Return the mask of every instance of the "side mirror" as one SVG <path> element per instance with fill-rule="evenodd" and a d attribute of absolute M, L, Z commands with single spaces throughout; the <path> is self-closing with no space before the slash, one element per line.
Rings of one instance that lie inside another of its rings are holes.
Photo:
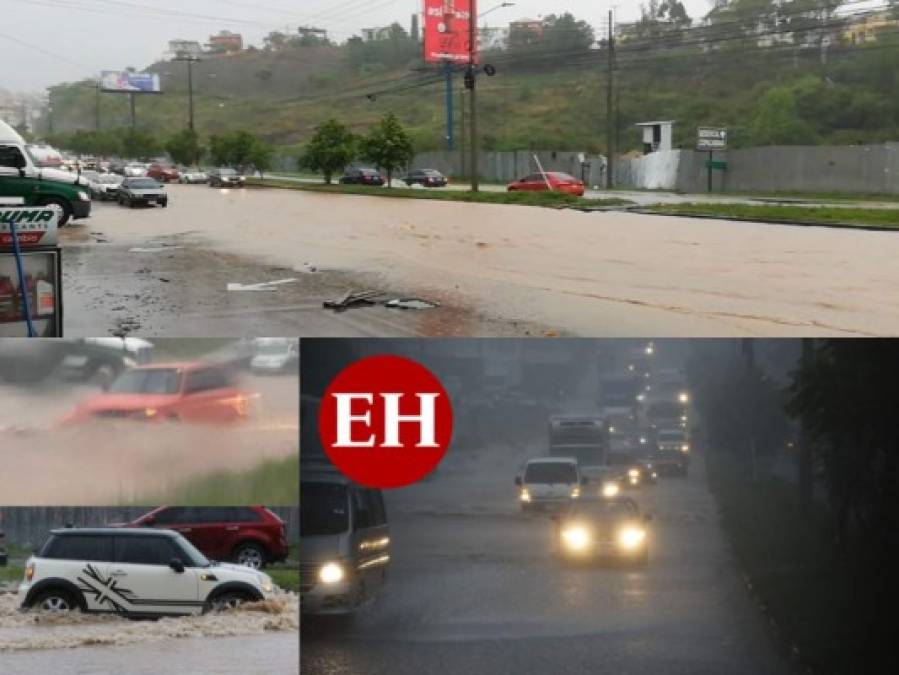
<path fill-rule="evenodd" d="M 515 485 L 517 486 L 521 486 L 523 483 L 521 476 L 516 476 L 515 481 Z"/>
<path fill-rule="evenodd" d="M 183 563 L 180 559 L 176 558 L 172 558 L 169 563 L 169 567 L 175 572 L 179 574 L 184 573 L 185 567 Z"/>

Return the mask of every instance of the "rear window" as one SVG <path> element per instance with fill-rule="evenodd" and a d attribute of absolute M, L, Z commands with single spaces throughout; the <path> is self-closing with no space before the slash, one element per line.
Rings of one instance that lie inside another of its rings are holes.
<path fill-rule="evenodd" d="M 93 535 L 53 535 L 45 544 L 38 555 L 43 558 L 97 562 L 110 561 L 114 560 L 113 551 L 113 536 Z"/>
<path fill-rule="evenodd" d="M 573 483 L 577 482 L 577 472 L 574 464 L 567 462 L 540 462 L 527 465 L 524 477 L 524 482 L 531 483 Z"/>
<path fill-rule="evenodd" d="M 566 173 L 556 172 L 549 174 L 557 180 L 565 182 L 577 182 L 578 179 L 575 178 L 569 174 Z"/>

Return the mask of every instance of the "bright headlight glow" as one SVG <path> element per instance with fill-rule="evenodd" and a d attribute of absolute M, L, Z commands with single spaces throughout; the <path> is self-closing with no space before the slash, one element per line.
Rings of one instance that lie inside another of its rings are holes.
<path fill-rule="evenodd" d="M 682 452 L 688 452 L 689 450 L 690 449 L 688 444 L 683 444 L 681 447 Z"/>
<path fill-rule="evenodd" d="M 590 541 L 590 534 L 587 529 L 581 526 L 572 526 L 562 531 L 562 539 L 566 547 L 573 551 L 583 551 L 588 548 Z"/>
<path fill-rule="evenodd" d="M 273 584 L 270 582 L 263 582 L 261 586 L 264 593 L 269 593 L 273 592 Z"/>
<path fill-rule="evenodd" d="M 522 502 L 531 502 L 531 496 L 527 488 L 522 488 L 519 497 Z"/>
<path fill-rule="evenodd" d="M 603 485 L 602 492 L 603 496 L 608 498 L 617 496 L 620 492 L 620 488 L 618 484 L 614 482 L 608 482 Z"/>
<path fill-rule="evenodd" d="M 678 397 L 679 402 L 685 404 L 689 402 L 689 394 L 686 392 L 681 392 Z"/>
<path fill-rule="evenodd" d="M 628 476 L 632 478 L 639 478 L 640 473 L 639 469 L 634 468 L 630 468 L 628 472 Z"/>
<path fill-rule="evenodd" d="M 572 498 L 579 498 L 580 496 L 580 487 L 576 486 L 572 488 L 571 497 Z"/>
<path fill-rule="evenodd" d="M 635 527 L 625 527 L 619 534 L 619 541 L 622 546 L 627 549 L 632 549 L 641 545 L 645 538 L 645 530 Z"/>
<path fill-rule="evenodd" d="M 84 201 L 90 201 L 90 197 L 87 193 L 83 191 L 80 191 L 77 193 L 79 200 Z"/>
<path fill-rule="evenodd" d="M 331 584 L 340 582 L 344 577 L 344 572 L 343 568 L 339 563 L 329 562 L 322 566 L 319 571 L 319 580 L 324 583 Z"/>

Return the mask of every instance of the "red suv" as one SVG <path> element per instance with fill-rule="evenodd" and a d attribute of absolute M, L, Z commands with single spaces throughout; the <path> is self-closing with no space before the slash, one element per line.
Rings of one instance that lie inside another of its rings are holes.
<path fill-rule="evenodd" d="M 152 163 L 147 170 L 147 176 L 163 183 L 171 181 L 177 181 L 180 176 L 178 169 L 173 166 L 156 163 Z"/>
<path fill-rule="evenodd" d="M 230 507 L 172 507 L 164 506 L 156 509 L 131 522 L 127 527 L 150 527 L 173 530 L 180 533 L 210 559 L 225 560 L 259 569 L 267 564 L 285 560 L 289 554 L 284 522 L 272 511 L 262 506 Z"/>

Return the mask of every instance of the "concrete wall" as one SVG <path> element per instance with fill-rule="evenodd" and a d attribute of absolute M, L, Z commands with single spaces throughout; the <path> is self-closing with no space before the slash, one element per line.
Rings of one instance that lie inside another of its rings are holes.
<path fill-rule="evenodd" d="M 728 162 L 727 171 L 713 171 L 713 192 L 829 192 L 899 194 L 899 142 L 871 145 L 847 146 L 771 146 L 714 152 L 714 159 Z M 709 153 L 690 150 L 675 150 L 668 152 L 659 152 L 636 158 L 618 158 L 615 171 L 616 187 L 644 189 L 674 189 L 687 193 L 702 193 L 708 191 L 708 174 L 705 164 L 709 157 Z"/>
<path fill-rule="evenodd" d="M 68 523 L 78 527 L 101 527 L 110 523 L 129 522 L 156 507 L 0 507 L 0 529 L 6 533 L 7 542 L 26 547 L 35 547 L 43 543 L 50 530 L 65 527 Z M 285 521 L 288 539 L 292 543 L 299 541 L 299 506 L 291 507 L 268 507 Z"/>

